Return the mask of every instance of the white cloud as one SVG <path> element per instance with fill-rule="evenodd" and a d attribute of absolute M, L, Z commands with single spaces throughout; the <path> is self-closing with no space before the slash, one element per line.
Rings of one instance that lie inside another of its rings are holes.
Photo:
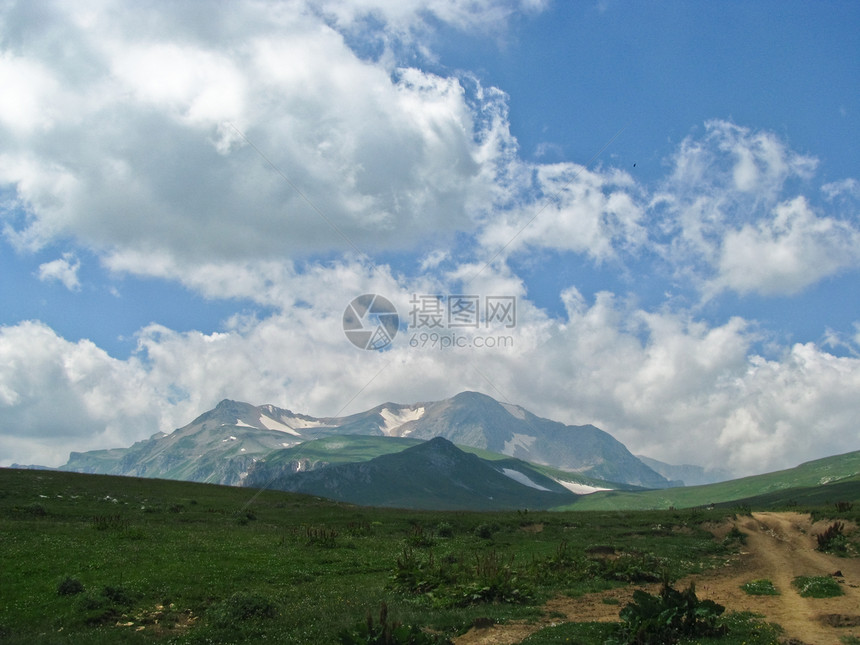
<path fill-rule="evenodd" d="M 860 230 L 843 221 L 828 217 L 818 217 L 802 196 L 776 206 L 772 219 L 726 232 L 722 241 L 718 263 L 718 276 L 712 283 L 713 289 L 730 288 L 740 293 L 756 292 L 764 295 L 783 294 L 794 294 L 824 278 L 846 269 L 860 266 Z"/>
<path fill-rule="evenodd" d="M 321 5 L 244 3 L 209 8 L 202 24 L 198 6 L 178 3 L 161 12 L 138 11 L 110 2 L 64 6 L 36 14 L 19 7 L 7 14 L 0 75 L 22 91 L 23 104 L 0 101 L 0 130 L 9 142 L 0 153 L 0 182 L 14 189 L 6 220 L 3 233 L 20 249 L 32 250 L 66 237 L 94 250 L 110 268 L 187 281 L 188 265 L 258 266 L 256 282 L 269 272 L 289 272 L 291 260 L 333 251 L 372 255 L 380 249 L 408 250 L 420 257 L 448 244 L 456 232 L 475 233 L 482 256 L 504 261 L 510 254 L 544 247 L 621 265 L 645 251 L 659 253 L 677 277 L 710 296 L 725 289 L 746 293 L 791 294 L 823 278 L 856 266 L 856 257 L 847 250 L 859 232 L 849 213 L 791 217 L 786 230 L 778 229 L 778 214 L 798 195 L 787 195 L 787 186 L 812 179 L 817 160 L 793 151 L 777 135 L 718 120 L 707 122 L 703 135 L 685 138 L 672 158 L 669 176 L 653 195 L 626 173 L 614 168 L 590 169 L 572 163 L 528 164 L 520 160 L 509 126 L 506 95 L 466 75 L 442 77 L 413 67 L 398 67 L 390 56 L 369 61 L 350 48 L 349 37 L 362 30 L 372 35 L 420 41 L 429 15 L 462 29 L 477 29 L 482 21 L 502 26 L 513 10 L 540 10 L 541 3 L 328 2 Z M 853 178 L 821 188 L 825 197 L 851 193 Z M 245 296 L 257 297 L 259 286 L 248 280 Z M 749 273 L 752 257 L 767 259 Z M 63 57 L 56 56 L 55 42 L 63 42 Z M 227 276 L 233 296 L 239 281 Z"/>
<path fill-rule="evenodd" d="M 604 172 L 591 170 L 575 164 L 564 163 L 524 168 L 519 174 L 520 185 L 514 184 L 508 187 L 518 196 L 531 194 L 535 196 L 489 219 L 481 233 L 480 243 L 490 251 L 502 251 L 506 255 L 531 247 L 565 250 L 586 255 L 599 262 L 615 258 L 620 251 L 637 247 L 645 241 L 645 232 L 641 224 L 643 209 L 635 194 L 636 187 L 628 174 L 611 168 Z"/>
<path fill-rule="evenodd" d="M 40 265 L 38 276 L 41 281 L 49 282 L 54 280 L 58 281 L 71 291 L 78 291 L 80 288 L 80 282 L 78 276 L 78 271 L 80 267 L 80 260 L 72 253 L 64 253 L 61 258 Z"/>
<path fill-rule="evenodd" d="M 51 14 L 52 41 L 35 36 L 36 15 L 8 21 L 5 38 L 16 46 L 1 54 L 10 79 L 34 75 L 26 116 L 0 104 L 0 127 L 9 143 L 0 157 L 0 183 L 13 186 L 28 218 L 6 223 L 5 234 L 20 248 L 35 249 L 67 236 L 106 255 L 201 261 L 216 257 L 232 261 L 292 257 L 333 250 L 403 248 L 471 226 L 491 198 L 497 140 L 507 138 L 506 122 L 491 115 L 502 108 L 500 95 L 485 91 L 473 82 L 360 59 L 346 44 L 343 36 L 298 4 L 287 6 L 247 3 L 207 7 L 209 29 L 198 28 L 185 14 L 194 8 L 181 4 L 152 16 L 107 3 L 103 6 L 67 7 Z M 53 42 L 62 41 L 66 56 L 56 58 Z M 451 20 L 459 19 L 452 7 L 437 9 Z M 494 3 L 485 3 L 478 13 L 494 12 Z M 471 104 L 477 100 L 483 112 L 478 118 Z"/>
<path fill-rule="evenodd" d="M 425 256 L 420 265 L 420 270 L 423 272 L 437 268 L 441 263 L 451 258 L 448 251 L 440 249 L 435 249 Z"/>
<path fill-rule="evenodd" d="M 815 208 L 797 187 L 812 181 L 818 160 L 793 151 L 774 133 L 749 129 L 726 121 L 708 121 L 703 136 L 688 136 L 671 157 L 668 176 L 651 195 L 627 173 L 613 168 L 594 170 L 568 163 L 530 165 L 512 159 L 500 184 L 507 192 L 495 202 L 506 206 L 486 218 L 478 238 L 485 251 L 502 259 L 526 249 L 548 248 L 583 255 L 598 263 L 610 261 L 622 265 L 645 254 L 657 254 L 678 283 L 696 288 L 706 301 L 726 289 L 743 294 L 792 295 L 828 277 L 860 267 L 860 231 L 855 212 Z M 822 186 L 825 198 L 851 197 L 856 181 L 851 179 Z"/>
<path fill-rule="evenodd" d="M 725 121 L 707 122 L 704 137 L 685 139 L 671 160 L 671 173 L 659 191 L 653 195 L 649 209 L 656 224 L 649 229 L 650 241 L 669 263 L 676 276 L 692 281 L 707 299 L 723 290 L 768 295 L 792 295 L 826 277 L 858 267 L 857 241 L 860 237 L 860 230 L 850 213 L 820 214 L 803 195 L 796 192 L 798 182 L 811 182 L 817 165 L 817 159 L 793 151 L 773 133 L 753 130 Z M 823 188 L 825 195 L 836 194 L 852 184 L 843 182 Z"/>
<path fill-rule="evenodd" d="M 840 198 L 849 198 L 860 199 L 860 182 L 853 178 L 847 178 L 840 181 L 827 183 L 820 188 L 827 199 L 831 201 Z"/>
<path fill-rule="evenodd" d="M 49 327 L 37 322 L 23 322 L 18 325 L 0 328 L 0 411 L 3 421 L 0 431 L 0 449 L 5 466 L 13 462 L 55 465 L 65 462 L 71 449 L 83 450 L 129 445 L 130 441 L 149 436 L 164 414 L 169 415 L 166 403 L 148 385 L 145 374 L 136 360 L 120 361 L 112 358 L 89 341 L 70 342 L 56 335 Z"/>
<path fill-rule="evenodd" d="M 11 131 L 28 132 L 49 127 L 58 114 L 59 105 L 51 105 L 50 100 L 56 96 L 59 90 L 56 81 L 50 71 L 37 62 L 17 57 L 8 52 L 2 52 L 0 56 L 0 85 L 5 89 L 0 98 L 0 122 L 6 125 Z"/>
<path fill-rule="evenodd" d="M 436 19 L 462 29 L 497 30 L 504 26 L 510 16 L 519 11 L 541 11 L 549 4 L 547 0 L 515 0 L 511 2 L 495 0 L 475 0 L 468 2 L 453 0 L 325 0 L 315 3 L 322 14 L 332 17 L 342 28 L 349 28 L 369 17 L 384 20 L 389 31 L 398 37 L 407 39 L 430 28 L 425 17 L 431 15 Z"/>
<path fill-rule="evenodd" d="M 801 462 L 819 456 L 855 450 L 860 434 L 852 419 L 856 419 L 856 392 L 860 384 L 860 360 L 853 358 L 838 358 L 820 350 L 812 344 L 794 345 L 779 361 L 769 361 L 753 356 L 742 384 L 742 393 L 747 399 L 724 417 L 723 426 L 716 438 L 720 451 L 726 453 L 729 463 L 740 464 L 748 470 L 754 470 L 765 464 Z"/>

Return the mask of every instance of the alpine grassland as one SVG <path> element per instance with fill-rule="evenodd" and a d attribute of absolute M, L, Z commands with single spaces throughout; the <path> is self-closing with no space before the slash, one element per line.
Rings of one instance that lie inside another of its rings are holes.
<path fill-rule="evenodd" d="M 558 595 L 575 595 L 627 585 L 670 581 L 720 565 L 740 546 L 737 540 L 717 538 L 706 529 L 733 515 L 730 510 L 588 511 L 433 512 L 359 507 L 296 494 L 174 481 L 35 470 L 0 469 L 0 643 L 231 643 L 254 642 L 298 643 L 445 642 L 475 625 L 537 618 L 545 601 Z M 592 631 L 601 638 L 613 626 L 568 626 L 559 629 Z M 652 600 L 642 596 L 641 623 L 649 621 Z M 713 626 L 723 627 L 723 619 L 750 627 L 736 616 L 713 616 Z M 682 597 L 687 609 L 700 606 L 690 593 Z M 542 642 L 555 642 L 547 632 Z"/>

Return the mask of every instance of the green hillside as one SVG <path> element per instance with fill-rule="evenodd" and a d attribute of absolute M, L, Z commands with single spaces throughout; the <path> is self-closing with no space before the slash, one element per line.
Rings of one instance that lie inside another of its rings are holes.
<path fill-rule="evenodd" d="M 640 492 L 614 491 L 600 492 L 580 498 L 574 505 L 567 507 L 579 510 L 641 510 L 697 507 L 752 498 L 763 495 L 776 494 L 792 496 L 791 490 L 818 487 L 826 490 L 826 486 L 837 482 L 860 481 L 860 450 L 842 455 L 810 461 L 793 468 L 709 485 L 644 491 Z M 827 493 L 819 491 L 821 497 L 828 497 Z"/>
<path fill-rule="evenodd" d="M 513 459 L 489 461 L 461 450 L 447 439 L 437 437 L 402 450 L 361 462 L 337 464 L 305 472 L 292 473 L 268 482 L 271 488 L 317 495 L 360 505 L 417 509 L 458 510 L 547 509 L 564 504 L 576 498 L 567 488 L 540 473 L 525 462 Z"/>
<path fill-rule="evenodd" d="M 306 461 L 312 464 L 321 463 L 344 463 L 366 461 L 387 454 L 399 452 L 409 447 L 422 443 L 423 440 L 395 437 L 356 435 L 342 435 L 307 441 L 291 448 L 286 448 L 269 453 L 264 459 L 267 464 L 276 465 L 298 460 Z"/>
<path fill-rule="evenodd" d="M 292 643 L 332 645 L 344 630 L 356 631 L 385 604 L 390 620 L 432 630 L 439 638 L 414 642 L 443 643 L 474 624 L 536 619 L 549 598 L 657 580 L 665 571 L 676 577 L 718 565 L 738 546 L 714 537 L 706 528 L 723 520 L 730 511 L 615 513 L 587 512 L 429 512 L 357 507 L 290 493 L 167 480 L 0 468 L 0 642 L 6 644 L 211 643 Z M 611 548 L 615 558 L 592 555 Z"/>
<path fill-rule="evenodd" d="M 294 473 L 296 464 L 300 462 L 302 471 L 312 470 L 321 466 L 365 462 L 382 456 L 394 454 L 423 443 L 422 439 L 378 436 L 352 435 L 338 435 L 305 442 L 296 446 L 273 451 L 254 464 L 242 485 L 249 487 L 267 487 L 278 478 Z M 600 488 L 609 488 L 623 490 L 634 490 L 638 488 L 627 484 L 607 482 L 595 478 L 550 467 L 526 462 L 484 449 L 461 445 L 456 445 L 462 452 L 475 455 L 484 461 L 497 462 L 500 467 L 521 468 L 520 464 L 527 463 L 532 470 L 556 480 Z"/>
<path fill-rule="evenodd" d="M 736 508 L 743 507 L 761 509 L 782 509 L 818 507 L 826 507 L 831 508 L 838 503 L 843 502 L 860 503 L 860 477 L 853 478 L 818 486 L 785 489 L 751 497 L 721 503 L 717 506 Z"/>

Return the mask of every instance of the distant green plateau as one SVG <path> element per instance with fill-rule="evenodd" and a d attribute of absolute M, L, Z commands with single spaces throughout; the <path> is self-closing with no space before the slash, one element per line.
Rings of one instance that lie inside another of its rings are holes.
<path fill-rule="evenodd" d="M 697 507 L 735 502 L 751 503 L 756 506 L 786 506 L 794 502 L 821 503 L 860 499 L 860 450 L 844 454 L 806 462 L 794 468 L 707 485 L 633 492 L 627 491 L 614 491 L 598 492 L 581 498 L 566 508 L 580 510 L 641 510 Z"/>

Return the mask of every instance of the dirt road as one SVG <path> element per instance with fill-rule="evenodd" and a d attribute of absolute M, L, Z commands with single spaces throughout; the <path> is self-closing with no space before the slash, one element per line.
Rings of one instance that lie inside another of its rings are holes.
<path fill-rule="evenodd" d="M 764 614 L 767 621 L 781 624 L 786 636 L 813 645 L 839 644 L 843 636 L 860 636 L 860 558 L 842 558 L 816 551 L 815 533 L 821 533 L 829 526 L 826 522 L 813 526 L 808 515 L 789 513 L 763 513 L 739 519 L 737 525 L 749 537 L 736 571 L 709 580 L 706 575 L 697 585 L 701 597 L 712 597 L 732 610 L 747 610 Z M 819 599 L 801 597 L 790 584 L 796 576 L 829 576 L 838 571 L 843 574 L 837 578 L 846 594 L 840 597 Z M 749 596 L 738 588 L 748 580 L 768 578 L 781 593 L 777 596 Z M 831 622 L 848 623 L 855 622 L 855 626 L 837 627 L 827 623 Z"/>
<path fill-rule="evenodd" d="M 829 523 L 812 524 L 809 516 L 795 513 L 778 513 L 762 512 L 736 519 L 734 525 L 747 535 L 747 542 L 740 555 L 727 567 L 679 581 L 679 588 L 694 580 L 698 597 L 712 599 L 726 606 L 728 611 L 750 611 L 764 615 L 765 620 L 783 626 L 783 641 L 813 645 L 840 645 L 844 636 L 860 637 L 860 558 L 842 558 L 816 551 L 815 533 L 822 533 Z M 534 623 L 518 623 L 474 629 L 454 641 L 456 645 L 514 645 L 541 628 L 562 622 L 617 621 L 620 607 L 631 599 L 633 587 L 574 598 L 558 597 L 546 605 L 544 618 Z M 790 584 L 796 576 L 829 576 L 838 571 L 843 575 L 834 578 L 840 582 L 845 595 L 834 598 L 817 599 L 801 597 Z M 739 588 L 745 582 L 764 578 L 771 580 L 781 595 L 775 596 L 750 596 Z M 619 603 L 610 606 L 604 599 L 612 597 Z M 721 528 L 726 533 L 732 524 Z M 656 592 L 656 586 L 648 590 Z"/>

